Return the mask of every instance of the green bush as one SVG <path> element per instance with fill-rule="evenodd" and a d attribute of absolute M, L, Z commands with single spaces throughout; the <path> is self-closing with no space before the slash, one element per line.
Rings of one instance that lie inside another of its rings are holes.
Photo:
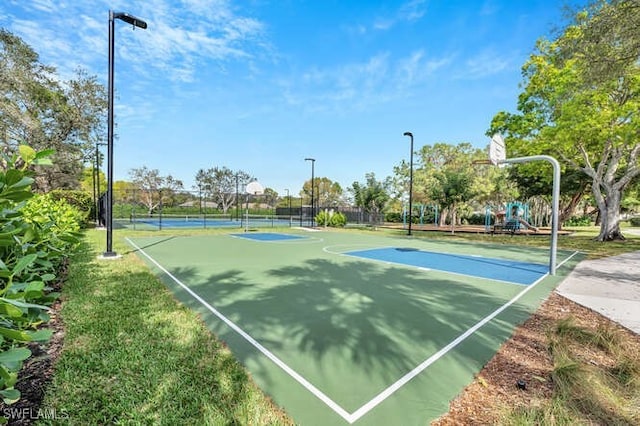
<path fill-rule="evenodd" d="M 76 208 L 82 215 L 82 219 L 79 225 L 83 226 L 95 209 L 95 206 L 91 195 L 83 191 L 75 190 L 68 190 L 56 189 L 48 193 L 52 198 L 54 200 L 64 200 L 67 204 Z"/>
<path fill-rule="evenodd" d="M 318 213 L 315 218 L 316 223 L 320 226 L 340 227 L 344 227 L 346 225 L 347 221 L 346 215 L 340 212 L 328 212 L 323 210 Z"/>
<path fill-rule="evenodd" d="M 629 220 L 630 224 L 635 227 L 640 227 L 640 217 L 634 217 Z"/>
<path fill-rule="evenodd" d="M 86 218 L 85 213 L 67 202 L 65 198 L 57 198 L 50 193 L 46 194 L 37 194 L 26 203 L 22 210 L 26 220 L 31 223 L 40 225 L 41 227 L 50 224 L 49 231 L 57 233 L 75 233 L 79 231 L 83 222 Z"/>
<path fill-rule="evenodd" d="M 403 221 L 402 214 L 397 212 L 390 212 L 385 214 L 385 220 L 386 222 L 399 223 Z"/>
<path fill-rule="evenodd" d="M 5 404 L 10 404 L 20 399 L 20 392 L 14 388 L 23 361 L 30 357 L 32 352 L 23 343 L 48 340 L 52 332 L 37 327 L 49 320 L 48 307 L 57 297 L 49 285 L 57 279 L 56 274 L 63 259 L 78 241 L 72 229 L 79 229 L 78 224 L 74 225 L 65 219 L 60 226 L 53 221 L 58 217 L 55 213 L 49 216 L 47 211 L 39 211 L 28 220 L 25 214 L 33 196 L 31 186 L 34 181 L 29 168 L 32 164 L 49 165 L 48 156 L 52 151 L 37 152 L 23 144 L 13 156 L 2 155 L 5 168 L 0 170 L 0 396 Z M 48 208 L 33 200 L 33 209 Z M 66 217 L 69 213 L 64 207 L 55 205 L 63 212 L 62 217 Z"/>
<path fill-rule="evenodd" d="M 467 222 L 467 224 L 474 225 L 485 225 L 486 215 L 487 214 L 478 213 L 474 213 L 469 216 L 463 217 L 462 220 Z M 491 224 L 494 221 L 493 216 L 491 218 Z"/>
<path fill-rule="evenodd" d="M 573 216 L 564 222 L 564 226 L 589 226 L 592 224 L 592 220 L 590 216 L 588 215 L 583 215 L 581 216 Z"/>

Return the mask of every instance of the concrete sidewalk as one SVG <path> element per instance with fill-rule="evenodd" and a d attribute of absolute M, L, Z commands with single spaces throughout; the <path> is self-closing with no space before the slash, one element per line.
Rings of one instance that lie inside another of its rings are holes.
<path fill-rule="evenodd" d="M 565 280 L 556 289 L 557 293 L 573 301 L 589 308 L 611 319 L 636 333 L 640 334 L 640 251 L 617 256 L 580 262 Z"/>

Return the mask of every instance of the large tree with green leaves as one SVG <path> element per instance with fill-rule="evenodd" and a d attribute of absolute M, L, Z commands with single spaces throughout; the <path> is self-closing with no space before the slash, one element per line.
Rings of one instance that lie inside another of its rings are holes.
<path fill-rule="evenodd" d="M 160 175 L 159 169 L 149 169 L 145 166 L 142 167 L 130 170 L 129 174 L 136 190 L 138 193 L 137 200 L 141 202 L 148 210 L 148 214 L 152 214 L 154 210 L 168 199 L 172 197 L 175 191 L 183 188 L 183 183 L 170 175 L 164 176 Z"/>
<path fill-rule="evenodd" d="M 524 89 L 519 98 L 517 114 L 500 112 L 493 120 L 490 132 L 501 131 L 507 135 L 507 142 L 510 156 L 548 154 L 559 158 L 565 167 L 584 173 L 588 177 L 593 197 L 600 213 L 601 226 L 597 241 L 624 239 L 619 227 L 621 202 L 625 191 L 640 175 L 639 155 L 640 151 L 640 73 L 638 41 L 628 42 L 627 37 L 639 38 L 637 27 L 630 31 L 628 21 L 637 22 L 640 11 L 637 0 L 598 2 L 585 11 L 577 14 L 575 19 L 556 40 L 539 40 L 536 51 L 523 66 Z M 596 56 L 612 57 L 612 67 L 601 66 L 594 70 Z M 610 17 L 619 16 L 620 9 L 635 15 L 619 21 Z M 596 32 L 595 28 L 602 28 L 606 20 L 606 31 Z M 625 61 L 622 56 L 633 59 Z"/>
<path fill-rule="evenodd" d="M 353 183 L 350 190 L 353 193 L 355 204 L 369 214 L 369 220 L 372 222 L 382 222 L 381 214 L 390 198 L 389 189 L 391 182 L 390 177 L 383 181 L 378 181 L 373 173 L 367 173 L 365 176 L 365 183 L 355 182 Z"/>
<path fill-rule="evenodd" d="M 236 194 L 242 194 L 245 186 L 255 178 L 246 172 L 242 171 L 233 171 L 225 166 L 221 167 L 216 166 L 208 169 L 200 169 L 196 174 L 195 179 L 197 187 L 202 191 L 212 196 L 224 213 L 236 202 L 241 203 L 241 200 L 236 200 Z"/>
<path fill-rule="evenodd" d="M 104 137 L 104 118 L 108 106 L 105 88 L 97 83 L 96 78 L 78 70 L 76 79 L 64 83 L 57 75 L 55 68 L 40 63 L 38 54 L 20 38 L 0 28 L 0 149 L 7 154 L 12 155 L 21 143 L 27 143 L 37 149 L 55 149 L 52 159 L 55 166 L 48 168 L 37 168 L 36 188 L 46 191 L 55 188 L 78 188 L 82 175 L 83 163 L 90 160 L 89 155 L 95 143 Z"/>
<path fill-rule="evenodd" d="M 485 159 L 487 154 L 481 149 L 477 148 L 468 143 L 460 143 L 456 145 L 444 143 L 436 143 L 432 145 L 423 145 L 417 153 L 413 184 L 413 193 L 414 207 L 419 203 L 439 205 L 442 211 L 449 215 L 452 224 L 456 223 L 456 211 L 461 205 L 469 202 L 477 195 L 483 195 L 486 202 L 492 197 L 493 187 L 488 179 L 493 177 L 497 172 L 488 172 L 483 168 L 473 166 L 474 160 Z M 395 182 L 403 184 L 404 193 L 408 195 L 408 164 L 403 162 L 394 169 L 396 176 Z M 441 219 L 442 223 L 446 215 L 442 214 Z"/>
<path fill-rule="evenodd" d="M 314 177 L 314 201 L 316 205 L 321 208 L 327 208 L 336 207 L 344 204 L 344 192 L 340 184 L 326 177 Z M 303 188 L 300 194 L 305 200 L 306 203 L 311 203 L 311 180 L 307 180 L 303 185 Z"/>

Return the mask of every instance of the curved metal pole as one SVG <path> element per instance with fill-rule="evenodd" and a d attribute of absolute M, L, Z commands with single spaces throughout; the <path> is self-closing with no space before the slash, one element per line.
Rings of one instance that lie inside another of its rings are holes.
<path fill-rule="evenodd" d="M 550 254 L 549 267 L 549 271 L 550 275 L 555 275 L 556 271 L 557 246 L 558 232 L 560 184 L 561 173 L 559 162 L 553 157 L 546 155 L 538 155 L 532 156 L 506 159 L 498 162 L 501 164 L 524 163 L 534 161 L 546 161 L 552 164 L 553 168 L 552 210 L 552 233 Z"/>

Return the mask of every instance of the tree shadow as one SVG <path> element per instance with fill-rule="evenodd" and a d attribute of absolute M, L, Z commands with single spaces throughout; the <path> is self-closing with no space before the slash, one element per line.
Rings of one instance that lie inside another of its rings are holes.
<path fill-rule="evenodd" d="M 302 354 L 302 359 L 322 365 L 336 359 L 349 360 L 359 373 L 377 377 L 385 382 L 394 381 L 442 348 L 510 299 L 503 293 L 504 285 L 488 282 L 486 290 L 479 285 L 449 278 L 446 274 L 418 272 L 409 268 L 393 267 L 362 261 L 337 262 L 325 259 L 311 259 L 299 265 L 269 269 L 261 283 L 242 271 L 235 269 L 204 278 L 196 275 L 192 268 L 178 268 L 171 271 L 212 305 L 271 351 L 286 359 L 293 348 Z M 245 350 L 235 353 L 245 364 L 259 353 Z M 225 339 L 229 334 L 216 327 L 216 331 Z M 496 326 L 511 330 L 512 324 L 504 323 Z M 525 309 L 514 305 L 514 310 Z"/>

